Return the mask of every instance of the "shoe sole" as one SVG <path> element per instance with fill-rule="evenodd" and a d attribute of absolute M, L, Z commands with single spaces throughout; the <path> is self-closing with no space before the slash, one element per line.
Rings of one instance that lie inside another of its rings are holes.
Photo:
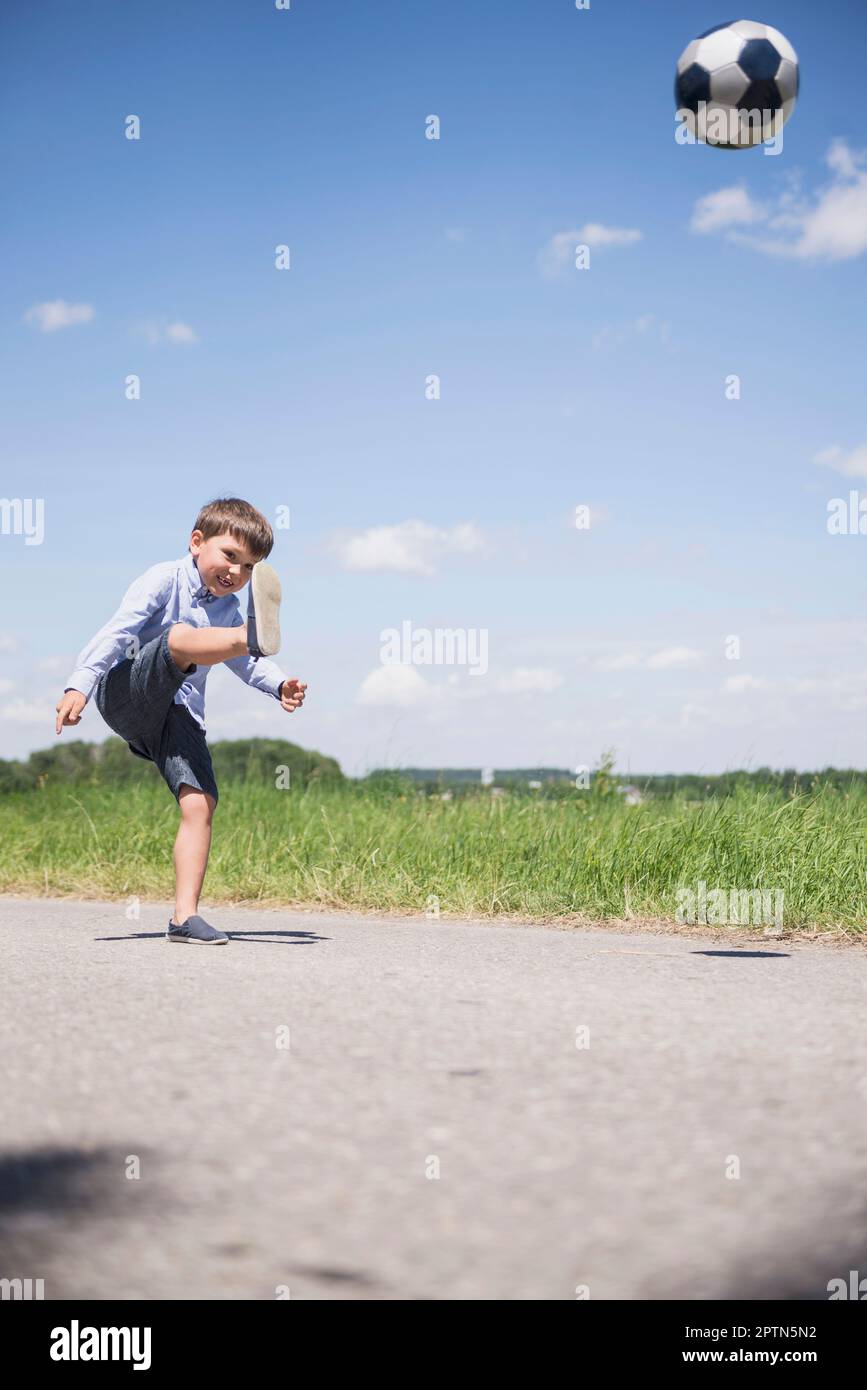
<path fill-rule="evenodd" d="M 275 570 L 267 562 L 261 561 L 254 566 L 251 584 L 253 604 L 255 614 L 256 644 L 262 653 L 269 656 L 275 654 L 280 650 L 281 640 L 279 624 L 279 610 L 282 594 L 280 580 Z"/>
<path fill-rule="evenodd" d="M 228 944 L 229 937 L 225 937 L 209 940 L 205 940 L 198 938 L 171 936 L 167 935 L 166 939 L 169 943 L 182 944 L 215 945 Z"/>

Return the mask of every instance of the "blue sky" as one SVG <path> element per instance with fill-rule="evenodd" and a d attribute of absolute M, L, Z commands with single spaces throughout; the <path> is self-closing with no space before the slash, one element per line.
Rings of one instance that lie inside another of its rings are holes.
<path fill-rule="evenodd" d="M 306 707 L 291 717 L 220 669 L 208 679 L 208 736 L 281 735 L 336 756 L 350 773 L 375 765 L 583 765 L 613 745 L 621 767 L 647 772 L 769 765 L 864 765 L 867 698 L 866 537 L 827 534 L 828 500 L 867 488 L 863 371 L 867 240 L 867 95 L 854 64 L 867 47 L 867 8 L 853 0 L 789 0 L 748 14 L 785 32 L 801 59 L 801 94 L 778 157 L 676 144 L 672 77 L 679 53 L 697 33 L 737 15 L 702 0 L 693 4 L 447 0 L 434 6 L 294 0 L 286 12 L 266 0 L 133 6 L 7 2 L 1 25 L 0 143 L 7 208 L 2 229 L 3 496 L 45 499 L 43 544 L 1 534 L 0 757 L 22 756 L 53 741 L 53 708 L 80 649 L 146 567 L 184 553 L 198 506 L 215 495 L 243 495 L 273 520 L 281 503 L 292 511 L 271 558 L 285 580 L 283 669 L 310 682 Z M 403 624 L 487 632 L 489 669 L 381 666 L 381 632 Z M 577 271 L 565 252 L 592 232 L 590 270 Z M 71 738 L 109 735 L 93 705 Z M 274 269 L 276 245 L 290 246 L 291 270 Z M 140 376 L 141 400 L 125 399 L 124 379 Z M 591 507 L 590 529 L 575 529 L 575 506 Z M 141 118 L 141 139 L 124 138 L 128 115 Z M 428 115 L 440 117 L 440 140 L 424 138 Z M 740 376 L 740 400 L 725 398 L 728 375 Z M 440 400 L 425 397 L 429 375 L 440 376 Z M 740 639 L 739 659 L 725 657 L 728 636 Z"/>

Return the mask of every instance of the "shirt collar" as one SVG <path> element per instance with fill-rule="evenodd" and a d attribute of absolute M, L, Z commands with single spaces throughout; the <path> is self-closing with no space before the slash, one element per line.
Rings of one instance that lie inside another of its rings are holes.
<path fill-rule="evenodd" d="M 216 601 L 218 596 L 211 593 L 206 585 L 202 584 L 195 558 L 189 550 L 184 561 L 183 567 L 186 574 L 192 597 L 202 603 L 210 603 Z"/>

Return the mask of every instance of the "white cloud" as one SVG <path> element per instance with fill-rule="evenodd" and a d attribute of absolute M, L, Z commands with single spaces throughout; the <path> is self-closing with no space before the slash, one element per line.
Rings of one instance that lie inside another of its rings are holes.
<path fill-rule="evenodd" d="M 838 446 L 831 446 L 815 455 L 813 461 L 818 464 L 831 467 L 842 475 L 850 477 L 867 477 L 867 444 L 863 444 L 846 453 Z"/>
<path fill-rule="evenodd" d="M 199 339 L 193 328 L 182 322 L 175 322 L 170 324 L 166 327 L 165 334 L 166 338 L 173 343 L 186 344 L 191 344 L 198 343 Z"/>
<path fill-rule="evenodd" d="M 358 702 L 370 706 L 393 707 L 412 707 L 427 703 L 434 694 L 431 686 L 424 680 L 415 666 L 404 664 L 395 664 L 376 667 L 363 681 L 358 693 Z"/>
<path fill-rule="evenodd" d="M 0 677 L 0 694 L 6 694 L 14 689 L 14 682 L 4 677 Z"/>
<path fill-rule="evenodd" d="M 94 316 L 93 306 L 85 303 L 73 304 L 59 299 L 54 301 L 35 304 L 25 313 L 23 321 L 37 324 L 43 333 L 50 333 L 69 326 L 91 321 Z"/>
<path fill-rule="evenodd" d="M 699 651 L 685 647 L 673 647 L 662 649 L 650 656 L 645 663 L 647 668 L 651 670 L 658 670 L 693 667 L 699 665 L 702 660 L 702 655 Z"/>
<path fill-rule="evenodd" d="M 730 676 L 725 680 L 723 688 L 726 693 L 740 694 L 752 691 L 766 691 L 769 687 L 767 680 L 762 677 L 754 677 L 748 674 Z"/>
<path fill-rule="evenodd" d="M 578 236 L 579 242 L 588 244 L 592 248 L 597 248 L 602 246 L 629 245 L 641 240 L 642 234 L 641 230 L 610 227 L 596 223 L 587 223 L 579 231 Z"/>
<path fill-rule="evenodd" d="M 841 260 L 860 255 L 867 247 L 867 173 L 862 166 L 864 157 L 862 153 L 854 154 L 843 141 L 836 141 L 826 159 L 836 179 L 820 195 L 815 206 L 804 214 L 800 237 L 788 253 L 803 259 Z"/>
<path fill-rule="evenodd" d="M 12 634 L 4 633 L 0 633 L 0 652 L 14 652 L 20 649 L 20 645 L 18 638 Z"/>
<path fill-rule="evenodd" d="M 738 224 L 747 224 L 762 220 L 766 215 L 766 210 L 754 202 L 743 184 L 723 188 L 698 200 L 694 208 L 690 226 L 691 230 L 701 233 L 707 233 Z"/>
<path fill-rule="evenodd" d="M 164 341 L 182 345 L 190 345 L 198 343 L 200 339 L 193 328 L 184 322 L 176 321 L 170 323 L 153 321 L 148 321 L 138 325 L 138 331 L 144 334 L 151 346 L 155 346 Z"/>
<path fill-rule="evenodd" d="M 560 232 L 552 236 L 540 252 L 538 259 L 541 270 L 548 276 L 555 276 L 574 263 L 576 246 L 587 244 L 592 250 L 608 246 L 620 246 L 633 244 L 643 238 L 641 230 L 609 227 L 596 223 L 588 223 L 579 229 Z"/>
<path fill-rule="evenodd" d="M 643 656 L 637 649 L 628 649 L 623 652 L 600 656 L 594 663 L 595 669 L 610 672 L 639 668 L 650 670 L 680 669 L 699 666 L 703 661 L 703 654 L 698 650 L 685 647 L 667 647 Z"/>
<path fill-rule="evenodd" d="M 498 689 L 504 693 L 549 693 L 563 685 L 564 677 L 558 672 L 550 668 L 538 668 L 518 667 L 508 676 L 501 679 L 498 684 Z"/>
<path fill-rule="evenodd" d="M 446 239 L 453 242 L 462 243 L 465 239 L 465 231 L 461 228 L 448 228 L 445 232 Z"/>
<path fill-rule="evenodd" d="M 790 674 L 783 677 L 777 682 L 782 699 L 790 705 L 793 699 L 815 700 L 825 709 L 829 708 L 846 712 L 857 712 L 867 708 L 867 671 L 837 672 L 830 675 L 799 677 Z M 745 674 L 731 677 L 724 682 L 723 689 L 727 694 L 767 693 L 772 690 L 771 682 L 764 677 L 755 677 Z"/>
<path fill-rule="evenodd" d="M 66 672 L 71 669 L 71 663 L 68 659 L 58 656 L 50 656 L 40 659 L 36 664 L 36 670 L 52 673 Z"/>
<path fill-rule="evenodd" d="M 753 202 L 745 189 L 727 188 L 698 201 L 693 213 L 692 228 L 699 231 L 723 231 L 727 238 L 769 255 L 804 260 L 832 262 L 854 258 L 867 250 L 867 152 L 852 150 L 844 140 L 836 140 L 829 148 L 825 159 L 833 177 L 810 200 L 793 191 L 782 193 L 774 207 L 763 207 Z M 757 221 L 765 224 L 759 233 L 737 230 L 738 224 Z"/>
<path fill-rule="evenodd" d="M 47 731 L 53 731 L 55 712 L 52 704 L 47 704 L 43 707 L 31 700 L 26 700 L 19 697 L 8 704 L 0 707 L 0 722 L 23 724 L 44 725 Z"/>
<path fill-rule="evenodd" d="M 859 157 L 852 152 L 845 141 L 838 139 L 833 142 L 826 157 L 826 161 L 831 169 L 843 179 L 856 179 L 859 175 Z"/>
<path fill-rule="evenodd" d="M 338 538 L 331 542 L 331 546 L 344 568 L 359 572 L 395 572 L 428 576 L 435 573 L 436 562 L 451 553 L 469 553 L 482 547 L 482 534 L 472 523 L 461 523 L 450 529 L 441 528 L 416 520 L 409 520 L 392 526 L 373 527 L 354 536 Z"/>
<path fill-rule="evenodd" d="M 576 245 L 581 244 L 577 230 L 555 234 L 540 252 L 538 258 L 538 262 L 542 271 L 546 276 L 553 277 L 557 275 L 569 265 L 573 263 Z"/>

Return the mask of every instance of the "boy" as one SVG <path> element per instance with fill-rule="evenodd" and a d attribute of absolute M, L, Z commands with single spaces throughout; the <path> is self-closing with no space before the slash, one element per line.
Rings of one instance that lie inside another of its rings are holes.
<path fill-rule="evenodd" d="M 155 763 L 179 803 L 181 819 L 174 848 L 176 880 L 175 911 L 167 930 L 167 940 L 189 944 L 226 944 L 229 938 L 197 914 L 210 847 L 212 819 L 218 796 L 204 725 L 205 684 L 210 667 L 224 661 L 239 678 L 277 699 L 287 713 L 303 704 L 307 684 L 285 676 L 268 657 L 279 651 L 280 584 L 275 571 L 264 561 L 275 541 L 267 519 L 248 503 L 235 497 L 212 501 L 200 510 L 184 558 L 154 565 L 130 585 L 116 613 L 79 654 L 73 674 L 57 706 L 56 732 L 78 722 L 91 693 L 106 724 L 127 741 L 130 751 Z M 252 577 L 246 625 L 235 596 Z"/>

